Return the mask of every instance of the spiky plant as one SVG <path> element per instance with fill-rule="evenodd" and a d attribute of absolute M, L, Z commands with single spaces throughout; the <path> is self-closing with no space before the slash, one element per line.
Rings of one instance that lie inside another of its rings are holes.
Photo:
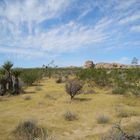
<path fill-rule="evenodd" d="M 2 96 L 6 94 L 6 80 L 4 76 L 0 75 L 0 95 L 2 95 Z"/>
<path fill-rule="evenodd" d="M 2 68 L 0 68 L 0 75 L 4 75 L 5 74 L 5 70 Z"/>
<path fill-rule="evenodd" d="M 19 94 L 20 92 L 19 78 L 20 74 L 21 74 L 21 70 L 20 69 L 16 69 L 12 71 L 12 73 L 15 78 L 14 87 L 13 85 L 14 90 L 13 88 L 13 94 Z"/>
<path fill-rule="evenodd" d="M 13 67 L 13 63 L 9 61 L 8 61 L 4 63 L 3 67 L 5 71 L 5 75 L 8 86 L 8 90 L 12 91 L 13 87 L 13 84 L 11 72 L 11 68 Z"/>

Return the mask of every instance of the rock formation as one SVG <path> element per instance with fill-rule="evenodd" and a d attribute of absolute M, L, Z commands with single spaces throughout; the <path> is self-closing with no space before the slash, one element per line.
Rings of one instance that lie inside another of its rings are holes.
<path fill-rule="evenodd" d="M 93 62 L 94 61 L 89 61 L 89 60 L 85 62 L 84 67 L 85 68 L 93 68 L 95 66 Z"/>

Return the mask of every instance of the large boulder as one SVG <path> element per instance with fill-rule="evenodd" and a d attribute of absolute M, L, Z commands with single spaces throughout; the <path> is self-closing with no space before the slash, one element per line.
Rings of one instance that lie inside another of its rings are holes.
<path fill-rule="evenodd" d="M 84 67 L 85 68 L 93 68 L 95 66 L 93 62 L 93 61 L 88 60 L 88 61 L 85 62 Z"/>

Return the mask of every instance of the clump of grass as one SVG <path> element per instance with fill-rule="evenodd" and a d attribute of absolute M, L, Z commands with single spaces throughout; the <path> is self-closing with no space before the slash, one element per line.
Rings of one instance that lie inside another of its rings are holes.
<path fill-rule="evenodd" d="M 110 119 L 110 117 L 106 115 L 102 114 L 100 115 L 98 115 L 97 118 L 97 122 L 100 124 L 104 124 L 109 123 Z"/>
<path fill-rule="evenodd" d="M 41 91 L 41 88 L 37 86 L 35 89 L 35 90 L 40 91 Z"/>
<path fill-rule="evenodd" d="M 137 116 L 138 114 L 136 111 L 123 108 L 118 108 L 117 111 L 117 116 L 123 118 L 134 116 Z"/>
<path fill-rule="evenodd" d="M 31 100 L 32 99 L 31 96 L 23 96 L 23 99 L 26 100 Z"/>
<path fill-rule="evenodd" d="M 68 111 L 64 113 L 64 119 L 68 121 L 73 121 L 78 119 L 76 114 L 70 111 Z"/>
<path fill-rule="evenodd" d="M 47 98 L 52 100 L 56 100 L 56 98 L 51 95 L 47 94 L 46 93 L 45 98 Z"/>
<path fill-rule="evenodd" d="M 36 139 L 41 140 L 46 140 L 44 139 L 48 136 L 47 135 L 44 129 L 38 126 L 36 122 L 32 120 L 28 120 L 23 122 L 22 122 L 18 124 L 18 125 L 15 129 L 13 133 L 15 137 L 15 140 L 38 140 Z"/>
<path fill-rule="evenodd" d="M 126 90 L 126 89 L 121 87 L 117 87 L 113 89 L 112 92 L 114 94 L 118 94 L 122 95 L 125 94 Z"/>

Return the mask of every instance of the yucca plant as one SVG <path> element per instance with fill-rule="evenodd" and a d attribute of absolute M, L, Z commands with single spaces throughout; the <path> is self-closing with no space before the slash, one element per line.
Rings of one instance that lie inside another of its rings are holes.
<path fill-rule="evenodd" d="M 17 94 L 16 95 L 20 93 L 20 88 L 19 81 L 19 77 L 21 73 L 21 70 L 20 69 L 16 69 L 12 71 L 12 73 L 15 78 L 13 89 L 13 94 Z"/>
<path fill-rule="evenodd" d="M 9 61 L 8 61 L 4 63 L 3 68 L 5 71 L 5 76 L 8 87 L 8 90 L 11 91 L 12 91 L 13 87 L 13 84 L 11 72 L 11 68 L 13 67 L 13 63 Z"/>
<path fill-rule="evenodd" d="M 6 80 L 4 76 L 0 75 L 0 95 L 2 95 L 2 96 L 6 94 Z"/>

